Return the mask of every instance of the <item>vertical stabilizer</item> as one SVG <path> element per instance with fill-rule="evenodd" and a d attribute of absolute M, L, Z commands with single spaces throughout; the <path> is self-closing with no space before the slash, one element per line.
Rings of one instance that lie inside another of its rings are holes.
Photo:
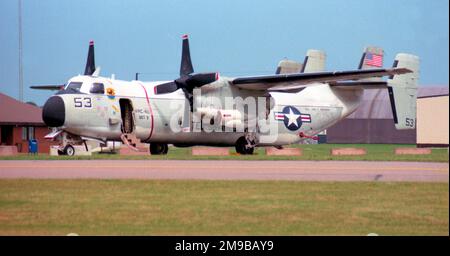
<path fill-rule="evenodd" d="M 381 68 L 383 67 L 384 55 L 384 50 L 380 47 L 373 46 L 369 46 L 365 48 L 360 61 L 358 68 L 359 69 L 363 70 L 368 69 Z M 374 77 L 372 78 L 362 79 L 358 81 L 372 81 L 374 82 L 383 80 L 382 77 Z"/>
<path fill-rule="evenodd" d="M 276 74 L 289 74 L 298 73 L 300 72 L 302 68 L 302 64 L 292 60 L 284 59 L 280 61 L 277 67 Z"/>
<path fill-rule="evenodd" d="M 417 90 L 419 78 L 419 68 L 420 62 L 419 57 L 409 54 L 401 53 L 396 55 L 394 63 L 394 67 L 402 68 L 406 68 L 412 71 L 412 73 L 391 76 L 388 80 L 388 88 L 391 105 L 396 129 L 402 130 L 405 129 L 416 129 L 416 108 Z"/>
<path fill-rule="evenodd" d="M 326 67 L 325 68 L 326 57 L 326 53 L 323 51 L 319 50 L 309 49 L 307 52 L 303 65 L 301 72 L 302 73 L 320 72 L 325 71 Z"/>

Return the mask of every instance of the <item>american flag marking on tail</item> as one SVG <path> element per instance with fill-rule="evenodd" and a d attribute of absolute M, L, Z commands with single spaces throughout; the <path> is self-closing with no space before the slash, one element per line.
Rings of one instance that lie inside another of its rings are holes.
<path fill-rule="evenodd" d="M 376 54 L 368 52 L 368 53 L 365 54 L 365 60 L 364 62 L 366 65 L 378 67 L 382 67 L 383 65 L 383 55 Z"/>

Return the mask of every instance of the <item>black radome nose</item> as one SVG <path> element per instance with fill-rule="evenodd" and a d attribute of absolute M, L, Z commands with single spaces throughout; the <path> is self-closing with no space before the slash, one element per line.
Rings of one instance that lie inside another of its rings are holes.
<path fill-rule="evenodd" d="M 53 96 L 48 99 L 44 105 L 42 113 L 42 116 L 43 120 L 47 126 L 52 127 L 58 127 L 63 126 L 63 125 L 65 121 L 65 107 L 64 102 L 62 98 L 58 96 Z"/>

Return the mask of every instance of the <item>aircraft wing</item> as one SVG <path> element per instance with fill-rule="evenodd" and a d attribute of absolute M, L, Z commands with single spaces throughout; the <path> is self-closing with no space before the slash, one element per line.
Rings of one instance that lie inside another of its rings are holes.
<path fill-rule="evenodd" d="M 366 78 L 377 77 L 390 76 L 402 74 L 411 73 L 412 71 L 406 68 L 390 68 L 388 69 L 375 69 L 357 70 L 345 71 L 323 72 L 288 74 L 268 75 L 263 76 L 243 77 L 234 78 L 231 82 L 233 85 L 242 89 L 251 90 L 263 91 L 267 90 L 272 91 L 290 91 L 303 88 L 315 83 L 325 83 L 336 84 L 336 86 L 341 82 L 352 80 L 357 80 Z M 343 86 L 348 86 L 351 84 L 340 84 Z M 354 83 L 355 86 L 360 83 Z"/>

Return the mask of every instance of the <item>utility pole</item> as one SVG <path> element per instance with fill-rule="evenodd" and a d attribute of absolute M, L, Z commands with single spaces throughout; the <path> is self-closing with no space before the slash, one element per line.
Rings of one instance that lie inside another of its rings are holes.
<path fill-rule="evenodd" d="M 22 52 L 22 0 L 18 0 L 18 17 L 19 41 L 19 100 L 23 102 L 24 93 L 23 90 L 23 77 Z"/>

